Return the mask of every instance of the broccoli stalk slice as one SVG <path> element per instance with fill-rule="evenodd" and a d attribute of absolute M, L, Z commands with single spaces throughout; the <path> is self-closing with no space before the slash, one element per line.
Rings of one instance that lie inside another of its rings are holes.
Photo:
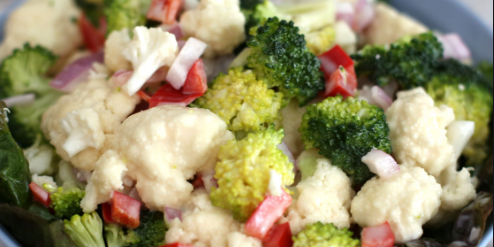
<path fill-rule="evenodd" d="M 78 247 L 84 247 L 88 246 L 97 247 L 105 247 L 105 243 L 103 237 L 103 224 L 101 219 L 99 215 L 95 212 L 88 214 L 84 214 L 82 217 L 78 215 L 73 215 L 70 221 L 64 220 L 65 231 L 73 241 Z"/>
<path fill-rule="evenodd" d="M 320 222 L 316 223 L 311 225 L 307 225 L 305 229 L 297 235 L 298 236 L 293 237 L 294 243 L 293 247 L 300 247 L 323 246 L 353 247 L 360 247 L 360 241 L 352 238 L 353 234 L 354 233 L 347 229 L 348 228 L 339 229 L 331 223 L 332 224 L 323 224 Z"/>

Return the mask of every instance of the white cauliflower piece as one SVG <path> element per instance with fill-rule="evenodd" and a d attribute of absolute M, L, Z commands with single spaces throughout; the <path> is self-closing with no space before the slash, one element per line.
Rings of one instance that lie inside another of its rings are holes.
<path fill-rule="evenodd" d="M 40 45 L 50 50 L 57 55 L 61 56 L 65 56 L 76 50 L 82 44 L 82 40 L 77 23 L 71 20 L 79 18 L 80 12 L 72 1 L 64 0 L 32 0 L 27 2 L 11 14 L 5 26 L 5 37 L 4 41 L 0 47 L 0 60 L 11 54 L 14 49 L 23 47 L 26 42 L 33 46 Z"/>
<path fill-rule="evenodd" d="M 156 28 L 136 27 L 134 30 L 134 36 L 132 41 L 127 46 L 123 52 L 123 56 L 132 63 L 134 69 L 134 73 L 127 83 L 123 88 L 130 96 L 134 95 L 159 68 L 163 66 L 171 66 L 178 55 L 179 49 L 176 37 L 168 32 L 164 32 L 161 28 Z"/>
<path fill-rule="evenodd" d="M 317 160 L 318 165 L 314 174 L 307 179 L 299 183 L 296 187 L 299 196 L 292 204 L 288 210 L 287 216 L 281 220 L 282 223 L 289 222 L 293 236 L 302 231 L 306 225 L 315 223 L 319 221 L 323 223 L 332 223 L 339 228 L 350 227 L 351 222 L 350 209 L 351 202 L 355 194 L 351 186 L 351 182 L 349 178 L 340 168 L 331 165 L 329 160 L 321 158 Z"/>
<path fill-rule="evenodd" d="M 244 246 L 242 245 L 228 245 L 229 235 L 239 231 L 241 227 L 239 223 L 233 219 L 231 212 L 212 206 L 209 196 L 205 190 L 198 190 L 193 193 L 189 207 L 189 209 L 185 211 L 182 217 L 182 222 L 178 219 L 171 222 L 169 230 L 167 231 L 165 239 L 166 243 L 173 243 L 178 242 L 186 244 L 192 244 L 196 247 L 231 247 Z"/>
<path fill-rule="evenodd" d="M 334 26 L 335 32 L 335 44 L 340 45 L 348 54 L 352 54 L 356 52 L 357 48 L 357 41 L 358 43 L 357 35 L 350 26 L 347 22 L 341 21 L 337 21 Z"/>
<path fill-rule="evenodd" d="M 55 172 L 56 164 L 59 161 L 55 154 L 55 150 L 49 145 L 45 144 L 41 144 L 41 138 L 38 138 L 33 146 L 27 149 L 23 150 L 25 156 L 29 163 L 29 167 L 31 174 L 44 175 L 51 175 Z"/>
<path fill-rule="evenodd" d="M 41 127 L 45 135 L 56 149 L 57 154 L 64 160 L 69 162 L 78 168 L 89 171 L 94 170 L 95 165 L 105 148 L 105 143 L 108 141 L 109 137 L 127 116 L 132 113 L 135 107 L 140 101 L 138 96 L 129 97 L 128 95 L 113 88 L 110 82 L 106 81 L 107 74 L 102 73 L 104 68 L 100 68 L 97 73 L 93 71 L 88 82 L 78 85 L 75 90 L 71 93 L 61 97 L 57 103 L 51 106 L 43 116 L 42 120 Z M 93 134 L 87 141 L 85 136 L 78 136 L 81 138 L 76 138 L 79 131 L 86 131 Z M 81 143 L 73 142 L 74 139 L 81 141 Z M 69 144 L 82 145 L 77 147 Z"/>
<path fill-rule="evenodd" d="M 351 207 L 351 212 L 356 223 L 363 227 L 377 226 L 388 222 L 393 230 L 397 243 L 401 243 L 420 238 L 423 233 L 422 226 L 432 218 L 437 213 L 441 203 L 442 190 L 440 185 L 436 182 L 435 178 L 427 174 L 424 169 L 418 167 L 403 165 L 400 172 L 391 178 L 385 179 L 381 179 L 376 177 L 367 182 L 362 189 L 353 200 Z"/>
<path fill-rule="evenodd" d="M 390 139 L 392 144 L 394 156 L 399 163 L 419 166 L 423 168 L 434 177 L 438 177 L 444 169 L 453 165 L 456 163 L 453 146 L 448 141 L 446 127 L 453 122 L 455 117 L 452 109 L 446 106 L 435 107 L 433 99 L 427 94 L 423 88 L 418 88 L 413 90 L 400 92 L 398 94 L 398 98 L 386 112 L 388 125 L 390 129 Z"/>
<path fill-rule="evenodd" d="M 245 17 L 240 9 L 238 0 L 201 0 L 196 9 L 185 12 L 181 17 L 180 21 L 185 35 L 194 37 L 208 44 L 205 54 L 206 57 L 212 57 L 222 55 L 231 54 L 236 46 L 242 43 L 245 39 Z"/>
<path fill-rule="evenodd" d="M 109 70 L 115 72 L 120 70 L 124 70 L 128 71 L 132 70 L 132 64 L 124 57 L 123 52 L 129 44 L 131 40 L 128 29 L 124 29 L 120 31 L 113 31 L 108 37 L 105 43 L 105 63 Z"/>
<path fill-rule="evenodd" d="M 160 106 L 131 116 L 115 130 L 113 137 L 108 146 L 108 152 L 112 152 L 112 156 L 124 163 L 128 170 L 125 175 L 136 182 L 136 188 L 145 205 L 152 210 L 162 210 L 166 207 L 181 208 L 190 198 L 193 187 L 187 180 L 192 179 L 196 173 L 212 171 L 217 161 L 217 156 L 220 147 L 233 138 L 233 134 L 227 130 L 227 126 L 219 117 L 207 110 L 201 109 L 196 109 L 174 106 Z M 100 171 L 107 161 L 103 159 L 99 161 L 94 173 L 100 174 L 99 181 L 112 180 L 114 175 L 105 171 Z M 97 200 L 88 200 L 82 204 L 84 211 L 89 212 L 97 206 Z M 93 183 L 94 190 L 87 190 L 86 197 L 91 198 L 93 191 L 101 191 L 97 184 Z M 105 191 L 107 199 L 112 191 Z M 123 183 L 121 178 L 119 184 Z"/>
<path fill-rule="evenodd" d="M 419 22 L 399 12 L 389 5 L 384 3 L 377 3 L 375 8 L 376 14 L 374 21 L 370 25 L 363 33 L 363 39 L 367 44 L 382 45 L 390 44 L 405 36 L 421 34 L 428 31 L 428 28 Z"/>
<path fill-rule="evenodd" d="M 57 187 L 57 185 L 54 180 L 53 177 L 49 176 L 38 176 L 37 174 L 33 174 L 35 175 L 32 175 L 32 182 L 33 182 L 42 188 L 43 184 L 47 183 L 55 187 Z"/>
<path fill-rule="evenodd" d="M 227 239 L 228 243 L 228 247 L 262 247 L 262 243 L 259 239 L 247 236 L 246 235 L 239 232 L 233 232 L 228 235 Z"/>
<path fill-rule="evenodd" d="M 110 150 L 104 153 L 96 164 L 97 169 L 93 172 L 86 188 L 86 195 L 81 202 L 81 207 L 88 213 L 96 210 L 98 205 L 106 202 L 110 200 L 113 191 L 120 191 L 124 189 L 124 186 L 122 181 L 124 176 L 128 170 L 125 163 L 120 158 L 117 152 Z"/>
<path fill-rule="evenodd" d="M 283 142 L 287 145 L 289 149 L 292 153 L 296 159 L 305 149 L 301 134 L 298 130 L 301 126 L 303 116 L 306 112 L 306 107 L 299 107 L 299 104 L 297 100 L 292 100 L 287 107 L 281 108 L 282 119 L 283 119 L 282 123 L 284 130 L 285 136 Z"/>

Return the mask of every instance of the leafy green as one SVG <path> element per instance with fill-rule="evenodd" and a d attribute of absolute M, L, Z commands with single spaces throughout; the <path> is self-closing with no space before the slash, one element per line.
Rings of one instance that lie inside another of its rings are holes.
<path fill-rule="evenodd" d="M 17 206 L 24 206 L 30 197 L 29 188 L 29 184 L 31 181 L 31 176 L 28 163 L 24 156 L 22 149 L 17 144 L 9 131 L 7 123 L 8 119 L 6 107 L 4 103 L 0 101 L 0 202 L 2 202 Z"/>

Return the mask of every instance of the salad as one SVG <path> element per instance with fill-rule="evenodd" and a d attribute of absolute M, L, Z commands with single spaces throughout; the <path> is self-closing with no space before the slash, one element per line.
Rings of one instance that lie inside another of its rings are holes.
<path fill-rule="evenodd" d="M 384 1 L 360 0 L 73 0 L 30 0 L 12 13 L 6 25 L 5 37 L 0 49 L 0 222 L 23 246 L 130 247 L 433 247 L 478 246 L 493 208 L 492 182 L 492 158 L 493 66 L 489 63 L 473 64 L 470 51 L 459 35 L 439 33 L 395 10 Z"/>

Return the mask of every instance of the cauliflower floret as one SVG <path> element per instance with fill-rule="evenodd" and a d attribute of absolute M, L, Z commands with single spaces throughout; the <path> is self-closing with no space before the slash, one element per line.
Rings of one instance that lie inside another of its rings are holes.
<path fill-rule="evenodd" d="M 242 43 L 245 39 L 245 17 L 240 9 L 238 0 L 201 0 L 196 9 L 184 13 L 181 17 L 180 23 L 186 36 L 192 36 L 208 44 L 205 54 L 206 57 L 213 57 L 219 55 L 224 55 L 232 53 L 235 47 Z"/>
<path fill-rule="evenodd" d="M 196 247 L 230 247 L 245 246 L 243 245 L 228 245 L 229 235 L 230 233 L 234 234 L 239 231 L 241 227 L 239 223 L 233 219 L 233 216 L 228 211 L 212 206 L 209 196 L 205 190 L 198 190 L 193 193 L 189 207 L 184 213 L 181 220 L 175 220 L 171 222 L 169 230 L 167 231 L 165 239 L 166 243 L 173 243 L 178 242 L 186 244 L 192 244 Z"/>
<path fill-rule="evenodd" d="M 422 226 L 432 218 L 437 213 L 441 203 L 441 198 L 442 190 L 440 185 L 436 182 L 435 178 L 427 174 L 422 168 L 407 165 L 402 165 L 401 172 L 390 178 L 386 179 L 381 179 L 376 177 L 367 182 L 354 199 L 351 206 L 351 212 L 356 223 L 363 227 L 377 226 L 388 222 L 393 230 L 397 242 L 401 243 L 420 238 L 423 233 Z"/>
<path fill-rule="evenodd" d="M 301 126 L 303 116 L 306 112 L 306 107 L 299 107 L 299 104 L 297 100 L 292 100 L 287 107 L 281 109 L 283 127 L 285 131 L 285 136 L 283 142 L 287 145 L 289 149 L 292 153 L 296 159 L 305 149 L 301 134 L 298 130 Z"/>
<path fill-rule="evenodd" d="M 435 107 L 433 99 L 425 92 L 423 88 L 419 88 L 412 90 L 398 93 L 398 98 L 386 112 L 387 120 L 390 130 L 390 137 L 393 149 L 393 154 L 399 163 L 414 165 L 424 168 L 427 172 L 435 177 L 439 176 L 443 170 L 455 164 L 454 148 L 448 141 L 446 127 L 455 120 L 454 113 L 452 109 L 446 106 Z"/>
<path fill-rule="evenodd" d="M 116 129 L 108 147 L 107 153 L 111 152 L 112 160 L 105 159 L 106 155 L 102 157 L 96 166 L 95 174 L 99 174 L 98 178 L 92 177 L 85 198 L 82 205 L 85 212 L 90 212 L 96 208 L 99 201 L 88 198 L 109 198 L 111 191 L 104 188 L 94 182 L 95 179 L 99 181 L 111 180 L 113 184 L 122 184 L 124 175 L 137 182 L 136 188 L 145 205 L 152 210 L 162 210 L 166 207 L 181 208 L 190 198 L 193 187 L 187 180 L 192 179 L 197 172 L 209 172 L 214 169 L 220 147 L 233 137 L 233 134 L 226 129 L 226 125 L 219 117 L 207 110 L 201 109 L 193 109 L 175 106 L 160 106 L 131 116 Z M 103 167 L 114 165 L 105 163 L 115 163 L 114 160 L 119 160 L 117 164 L 125 164 L 129 172 L 117 177 Z M 102 193 L 105 195 L 91 195 L 94 193 Z"/>
<path fill-rule="evenodd" d="M 378 3 L 375 8 L 376 14 L 375 19 L 363 34 L 363 39 L 367 44 L 378 45 L 383 45 L 390 44 L 405 36 L 412 35 L 416 35 L 427 32 L 428 28 L 419 22 L 399 12 L 389 5 L 384 3 Z"/>
<path fill-rule="evenodd" d="M 5 28 L 5 37 L 4 41 L 0 47 L 0 60 L 11 54 L 15 48 L 22 48 L 26 42 L 31 44 L 31 46 L 40 45 L 50 50 L 55 54 L 60 56 L 64 56 L 68 55 L 79 47 L 82 43 L 82 38 L 79 31 L 77 23 L 72 21 L 80 16 L 80 12 L 72 1 L 64 0 L 32 0 L 27 2 L 22 6 L 11 14 Z"/>
<path fill-rule="evenodd" d="M 306 225 L 312 224 L 317 222 L 326 223 L 332 223 L 339 228 L 350 227 L 351 221 L 351 217 L 349 212 L 351 203 L 355 193 L 351 186 L 351 182 L 349 178 L 340 168 L 331 165 L 330 161 L 322 158 L 317 160 L 318 164 L 314 175 L 299 183 L 296 187 L 299 196 L 292 204 L 288 211 L 288 215 L 280 221 L 283 223 L 289 221 L 293 236 L 302 231 Z"/>
<path fill-rule="evenodd" d="M 334 28 L 336 34 L 335 37 L 335 44 L 340 45 L 348 54 L 352 54 L 356 52 L 357 48 L 357 41 L 358 43 L 357 35 L 346 21 L 339 21 L 335 23 Z"/>
<path fill-rule="evenodd" d="M 109 70 L 115 72 L 120 70 L 124 70 L 128 71 L 132 70 L 132 64 L 124 57 L 123 52 L 129 44 L 131 40 L 128 29 L 124 29 L 120 31 L 115 31 L 110 34 L 107 39 L 105 43 L 105 63 Z"/>
<path fill-rule="evenodd" d="M 90 171 L 95 169 L 95 165 L 102 153 L 108 138 L 127 116 L 132 113 L 135 107 L 140 101 L 138 96 L 129 97 L 124 93 L 117 90 L 112 87 L 110 82 L 105 79 L 108 75 L 104 73 L 104 68 L 100 68 L 96 66 L 95 70 L 100 72 L 93 72 L 88 82 L 80 84 L 73 92 L 60 98 L 58 102 L 49 108 L 47 112 L 43 115 L 41 127 L 45 135 L 49 140 L 63 160 L 68 161 L 78 168 Z M 85 134 L 90 134 L 89 139 Z"/>
<path fill-rule="evenodd" d="M 123 51 L 123 56 L 133 64 L 134 72 L 131 77 L 123 88 L 130 96 L 134 95 L 159 68 L 163 66 L 171 66 L 178 54 L 179 50 L 178 44 L 175 36 L 158 28 L 135 27 L 134 32 L 134 36 L 132 40 Z"/>
<path fill-rule="evenodd" d="M 259 239 L 247 236 L 246 235 L 239 232 L 233 232 L 228 235 L 227 239 L 228 243 L 228 247 L 262 247 L 262 243 Z"/>

